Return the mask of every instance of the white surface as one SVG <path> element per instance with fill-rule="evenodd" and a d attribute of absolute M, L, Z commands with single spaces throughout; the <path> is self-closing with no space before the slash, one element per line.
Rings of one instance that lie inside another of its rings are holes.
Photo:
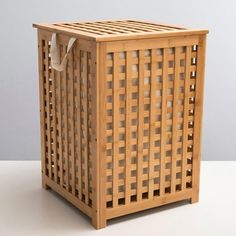
<path fill-rule="evenodd" d="M 108 221 L 108 227 L 97 231 L 91 226 L 91 221 L 79 211 L 56 194 L 51 191 L 46 191 L 41 188 L 40 171 L 40 163 L 37 161 L 28 161 L 8 162 L 1 161 L 0 167 L 0 236 L 33 236 L 42 235 L 59 236 L 63 235 L 68 236 L 100 235 L 119 236 L 145 235 L 176 236 L 203 236 L 207 235 L 214 236 L 236 236 L 236 162 L 202 162 L 201 183 L 201 191 L 200 202 L 195 204 L 179 203 L 142 212 Z"/>

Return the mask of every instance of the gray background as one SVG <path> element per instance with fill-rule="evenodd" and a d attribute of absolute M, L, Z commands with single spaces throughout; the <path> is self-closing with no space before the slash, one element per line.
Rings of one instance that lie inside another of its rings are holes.
<path fill-rule="evenodd" d="M 236 82 L 235 77 L 236 57 L 235 36 L 236 22 L 236 5 L 234 0 L 214 1 L 200 0 L 196 1 L 190 0 L 179 1 L 135 0 L 126 1 L 98 0 L 63 0 L 52 1 L 40 0 L 8 0 L 1 2 L 0 13 L 0 132 L 0 160 L 30 160 L 39 159 L 40 155 L 38 88 L 36 31 L 31 25 L 36 22 L 53 22 L 58 21 L 104 19 L 135 18 L 145 19 L 160 22 L 200 28 L 206 28 L 210 30 L 207 46 L 207 57 L 206 72 L 203 138 L 202 159 L 207 160 L 236 160 Z"/>

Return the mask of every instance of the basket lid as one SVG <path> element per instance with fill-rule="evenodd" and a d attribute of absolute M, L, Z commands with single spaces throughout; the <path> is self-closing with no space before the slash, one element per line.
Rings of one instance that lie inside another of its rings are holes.
<path fill-rule="evenodd" d="M 209 30 L 203 29 L 191 29 L 177 26 L 161 24 L 157 23 L 153 23 L 141 20 L 108 20 L 104 21 L 97 21 L 75 22 L 60 23 L 44 24 L 33 24 L 33 26 L 37 28 L 44 29 L 54 32 L 61 33 L 65 33 L 80 38 L 84 38 L 92 40 L 101 41 L 111 41 L 129 39 L 135 39 L 150 38 L 186 35 L 207 34 Z"/>

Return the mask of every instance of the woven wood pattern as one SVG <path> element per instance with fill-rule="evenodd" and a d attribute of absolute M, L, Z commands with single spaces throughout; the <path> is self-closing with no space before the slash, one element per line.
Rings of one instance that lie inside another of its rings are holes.
<path fill-rule="evenodd" d="M 107 53 L 107 70 L 106 81 L 107 85 L 106 126 L 107 143 L 106 148 L 106 178 L 106 199 L 108 208 L 139 201 L 156 196 L 160 196 L 191 188 L 192 184 L 193 133 L 194 119 L 194 110 L 196 75 L 197 45 L 179 47 L 165 48 L 157 48 L 124 52 Z"/>
<path fill-rule="evenodd" d="M 92 192 L 91 147 L 91 121 L 93 113 L 92 110 L 91 97 L 91 52 L 76 47 L 69 55 L 67 69 L 61 73 L 52 69 L 50 65 L 50 37 L 45 37 L 39 42 L 42 46 L 42 54 L 43 82 L 42 87 L 44 88 L 43 99 L 44 106 L 41 106 L 41 111 L 45 123 L 44 127 L 45 173 L 48 177 L 89 206 L 92 206 Z M 61 58 L 66 52 L 66 44 L 60 43 L 60 50 Z"/>
<path fill-rule="evenodd" d="M 189 30 L 184 28 L 130 20 L 103 21 L 76 23 L 65 23 L 45 25 L 38 25 L 39 65 L 42 164 L 42 180 L 44 188 L 52 188 L 90 217 L 95 228 L 106 227 L 106 220 L 172 202 L 188 199 L 193 203 L 198 201 L 199 191 L 199 182 L 204 70 L 205 56 L 206 30 Z M 51 67 L 50 46 L 53 31 L 57 33 L 61 61 L 66 53 L 69 40 L 72 36 L 78 38 L 69 54 L 66 69 L 60 73 Z"/>

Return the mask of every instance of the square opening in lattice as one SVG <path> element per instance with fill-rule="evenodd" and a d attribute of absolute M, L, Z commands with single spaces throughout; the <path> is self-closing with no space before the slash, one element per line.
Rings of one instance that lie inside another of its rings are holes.
<path fill-rule="evenodd" d="M 156 51 L 157 53 L 155 54 L 159 55 L 163 55 L 163 49 L 157 49 Z"/>
<path fill-rule="evenodd" d="M 160 171 L 160 165 L 155 165 L 154 168 L 154 172 Z"/>
<path fill-rule="evenodd" d="M 182 175 L 182 173 L 181 172 L 177 172 L 176 175 L 176 179 L 181 179 Z"/>
<path fill-rule="evenodd" d="M 160 153 L 154 153 L 154 158 L 156 159 L 160 159 L 161 155 Z"/>
<path fill-rule="evenodd" d="M 181 191 L 181 184 L 177 184 L 179 185 L 176 185 L 176 191 Z"/>
<path fill-rule="evenodd" d="M 125 59 L 126 57 L 126 53 L 124 52 L 120 52 L 119 55 L 120 60 L 121 59 Z"/>
<path fill-rule="evenodd" d="M 144 66 L 145 71 L 146 70 L 150 70 L 151 68 L 151 64 L 149 63 L 145 63 Z"/>
<path fill-rule="evenodd" d="M 173 68 L 174 66 L 174 60 L 173 62 L 172 60 L 168 62 L 168 66 L 169 68 Z"/>
<path fill-rule="evenodd" d="M 118 205 L 125 205 L 125 198 L 121 198 L 119 199 L 118 200 Z"/>
<path fill-rule="evenodd" d="M 113 74 L 113 67 L 107 67 L 107 74 Z"/>
<path fill-rule="evenodd" d="M 146 193 L 142 193 L 142 199 L 148 199 L 148 192 L 144 192 Z"/>
<path fill-rule="evenodd" d="M 179 167 L 182 165 L 182 160 L 177 160 L 176 162 L 176 166 Z"/>
<path fill-rule="evenodd" d="M 136 183 L 131 183 L 131 189 L 136 189 L 137 187 Z"/>
<path fill-rule="evenodd" d="M 144 56 L 147 57 L 151 55 L 151 50 L 145 50 L 144 52 Z"/>
<path fill-rule="evenodd" d="M 161 121 L 161 115 L 156 115 L 155 120 L 157 121 Z"/>
<path fill-rule="evenodd" d="M 186 176 L 192 176 L 192 170 L 190 169 L 189 168 L 186 172 Z"/>
<path fill-rule="evenodd" d="M 113 206 L 113 202 L 112 201 L 108 201 L 106 204 L 107 209 L 108 208 L 112 208 Z"/>
<path fill-rule="evenodd" d="M 144 91 L 144 97 L 150 97 L 150 91 L 148 90 L 146 91 Z"/>
<path fill-rule="evenodd" d="M 125 188 L 125 186 L 124 185 L 120 185 L 118 188 L 118 192 L 124 192 Z"/>
<path fill-rule="evenodd" d="M 144 104 L 144 111 L 149 111 L 150 109 L 150 104 Z"/>
<path fill-rule="evenodd" d="M 125 65 L 121 65 L 120 68 L 120 73 L 125 73 L 126 69 Z"/>
<path fill-rule="evenodd" d="M 124 179 L 125 178 L 125 174 L 122 172 L 123 173 L 119 173 L 119 179 Z"/>
<path fill-rule="evenodd" d="M 137 86 L 138 84 L 138 79 L 137 78 L 133 78 L 132 81 L 132 86 Z"/>
<path fill-rule="evenodd" d="M 187 159 L 187 164 L 192 164 L 192 157 L 188 158 Z"/>
<path fill-rule="evenodd" d="M 160 182 L 160 178 L 156 177 L 158 178 L 154 178 L 154 184 L 159 184 Z"/>
<path fill-rule="evenodd" d="M 119 86 L 120 88 L 124 88 L 126 84 L 126 80 L 122 79 L 124 80 L 120 80 L 119 82 Z"/>
<path fill-rule="evenodd" d="M 187 182 L 186 184 L 186 188 L 192 188 L 192 182 Z"/>
<path fill-rule="evenodd" d="M 133 139 L 136 139 L 137 137 L 137 132 L 132 132 L 131 136 L 132 136 Z"/>
<path fill-rule="evenodd" d="M 121 160 L 119 160 L 119 166 L 122 167 L 125 165 L 125 160 L 123 159 Z"/>
<path fill-rule="evenodd" d="M 133 51 L 132 54 L 133 58 L 137 58 L 139 56 L 139 52 L 137 51 Z"/>
<path fill-rule="evenodd" d="M 161 130 L 161 128 L 159 127 L 155 129 L 155 134 L 160 134 Z"/>
<path fill-rule="evenodd" d="M 143 158 L 143 162 L 147 162 L 149 159 L 150 158 L 146 155 L 144 155 Z"/>
<path fill-rule="evenodd" d="M 134 177 L 137 175 L 137 171 L 136 170 L 132 170 L 131 172 L 131 176 Z"/>
<path fill-rule="evenodd" d="M 154 190 L 153 193 L 154 196 L 160 196 L 160 190 L 158 189 L 156 190 Z"/>
<path fill-rule="evenodd" d="M 161 62 L 157 62 L 157 69 L 162 69 L 163 65 L 163 63 Z"/>
<path fill-rule="evenodd" d="M 170 187 L 166 187 L 165 189 L 165 193 L 171 193 L 171 188 Z"/>
<path fill-rule="evenodd" d="M 113 53 L 107 53 L 107 60 L 113 60 Z"/>
<path fill-rule="evenodd" d="M 113 82 L 109 81 L 107 83 L 107 89 L 112 89 L 113 84 L 111 83 Z"/>
<path fill-rule="evenodd" d="M 136 202 L 137 200 L 137 195 L 132 195 L 130 199 L 131 202 Z"/>
<path fill-rule="evenodd" d="M 138 68 L 138 64 L 133 64 L 132 67 L 132 71 L 134 72 L 138 72 L 139 66 Z"/>
<path fill-rule="evenodd" d="M 157 83 L 161 83 L 162 81 L 162 76 L 160 75 L 156 77 L 156 81 Z"/>

